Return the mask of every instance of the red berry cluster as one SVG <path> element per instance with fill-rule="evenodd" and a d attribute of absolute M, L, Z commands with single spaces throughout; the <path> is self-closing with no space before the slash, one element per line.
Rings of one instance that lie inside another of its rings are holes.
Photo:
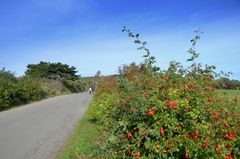
<path fill-rule="evenodd" d="M 235 96 L 234 101 L 235 102 L 237 103 L 238 101 L 238 96 Z"/>
<path fill-rule="evenodd" d="M 147 112 L 148 116 L 153 116 L 154 114 L 154 110 L 151 108 L 149 108 Z"/>
<path fill-rule="evenodd" d="M 220 146 L 218 145 L 215 146 L 215 151 L 218 152 L 220 151 Z"/>
<path fill-rule="evenodd" d="M 137 152 L 133 155 L 138 159 L 140 158 L 140 154 L 141 153 Z"/>
<path fill-rule="evenodd" d="M 169 77 L 167 76 L 165 76 L 163 77 L 165 81 L 168 81 L 169 79 Z"/>
<path fill-rule="evenodd" d="M 228 155 L 227 154 L 226 159 L 233 159 L 233 157 L 232 157 Z"/>
<path fill-rule="evenodd" d="M 166 100 L 166 102 L 168 106 L 170 109 L 174 109 L 175 106 L 179 106 L 179 103 L 175 101 Z"/>
<path fill-rule="evenodd" d="M 227 139 L 232 140 L 233 139 L 233 135 L 231 134 L 226 133 L 225 136 Z"/>
<path fill-rule="evenodd" d="M 126 137 L 130 139 L 131 137 L 132 139 L 132 134 L 131 133 L 127 133 L 126 136 Z"/>
<path fill-rule="evenodd" d="M 213 98 L 208 98 L 208 102 L 210 103 L 213 102 Z"/>
<path fill-rule="evenodd" d="M 143 91 L 142 94 L 143 96 L 147 96 L 148 92 L 147 94 L 147 91 Z"/>

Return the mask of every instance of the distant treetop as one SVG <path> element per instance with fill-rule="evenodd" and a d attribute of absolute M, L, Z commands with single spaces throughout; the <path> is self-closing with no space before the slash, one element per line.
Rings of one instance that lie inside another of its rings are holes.
<path fill-rule="evenodd" d="M 66 79 L 71 80 L 76 80 L 79 78 L 79 74 L 78 76 L 77 73 L 76 67 L 65 64 L 59 63 L 61 62 L 55 63 L 45 62 L 41 61 L 40 63 L 36 64 L 29 64 L 28 63 L 26 73 L 25 71 L 26 76 L 28 76 L 36 78 L 42 78 L 58 80 L 62 80 Z"/>

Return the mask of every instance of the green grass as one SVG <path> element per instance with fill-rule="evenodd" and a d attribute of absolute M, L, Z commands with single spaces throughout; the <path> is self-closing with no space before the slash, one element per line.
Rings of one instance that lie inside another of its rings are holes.
<path fill-rule="evenodd" d="M 219 92 L 221 94 L 225 95 L 230 98 L 235 98 L 233 97 L 238 96 L 240 99 L 240 90 L 217 90 L 217 92 Z"/>
<path fill-rule="evenodd" d="M 238 96 L 239 100 L 240 100 L 240 90 L 224 90 L 220 89 L 222 90 L 217 90 L 218 93 L 227 97 L 232 100 L 233 100 L 235 96 Z M 240 110 L 240 101 L 239 101 L 237 105 L 237 110 Z"/>
<path fill-rule="evenodd" d="M 91 121 L 90 115 L 87 112 L 84 117 L 79 121 L 75 128 L 73 133 L 70 137 L 67 143 L 63 149 L 58 156 L 58 159 L 83 159 L 96 158 L 100 158 L 99 155 L 100 151 L 99 144 L 102 140 L 101 141 L 103 131 L 103 127 L 101 125 L 94 123 L 96 122 Z"/>

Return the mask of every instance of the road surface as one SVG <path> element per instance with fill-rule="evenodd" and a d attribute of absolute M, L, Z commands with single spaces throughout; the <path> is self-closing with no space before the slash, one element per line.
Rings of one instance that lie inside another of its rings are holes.
<path fill-rule="evenodd" d="M 85 113 L 89 104 L 91 100 L 92 96 L 87 93 L 81 93 L 77 94 L 73 94 L 61 96 L 56 97 L 47 99 L 42 101 L 30 104 L 6 111 L 0 113 L 0 159 L 54 159 L 56 156 L 56 154 L 63 145 L 75 124 Z"/>

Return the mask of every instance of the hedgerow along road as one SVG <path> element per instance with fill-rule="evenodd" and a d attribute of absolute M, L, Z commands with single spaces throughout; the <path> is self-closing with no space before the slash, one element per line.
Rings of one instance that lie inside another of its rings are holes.
<path fill-rule="evenodd" d="M 92 98 L 92 96 L 87 93 L 80 93 L 78 94 L 73 94 L 55 97 L 44 100 L 23 106 L 5 111 L 0 112 L 0 159 L 54 159 L 57 153 L 63 145 L 73 128 L 76 123 L 85 113 Z"/>

